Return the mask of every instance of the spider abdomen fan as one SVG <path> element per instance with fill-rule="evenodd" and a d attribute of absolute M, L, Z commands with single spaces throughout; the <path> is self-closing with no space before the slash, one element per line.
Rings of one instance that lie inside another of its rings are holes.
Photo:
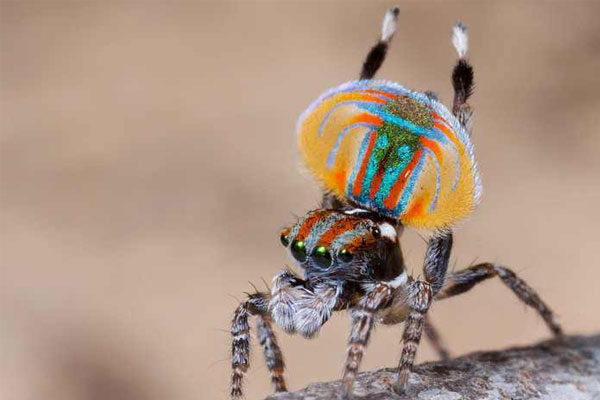
<path fill-rule="evenodd" d="M 395 83 L 386 81 L 359 80 L 346 83 L 323 93 L 300 117 L 297 125 L 298 143 L 303 159 L 311 173 L 321 182 L 325 190 L 364 208 L 398 220 L 405 226 L 434 230 L 448 228 L 472 212 L 478 204 L 481 192 L 481 185 L 469 135 L 456 118 L 440 103 L 422 93 L 410 91 Z"/>

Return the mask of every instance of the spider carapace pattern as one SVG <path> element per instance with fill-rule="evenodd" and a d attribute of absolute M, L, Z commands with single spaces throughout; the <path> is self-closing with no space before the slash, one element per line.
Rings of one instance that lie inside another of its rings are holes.
<path fill-rule="evenodd" d="M 359 80 L 346 83 L 323 94 L 300 116 L 297 127 L 299 149 L 306 165 L 325 190 L 321 207 L 308 213 L 279 234 L 281 242 L 304 273 L 302 277 L 285 268 L 274 277 L 270 292 L 255 292 L 239 305 L 232 320 L 232 373 L 230 398 L 234 400 L 243 398 L 243 377 L 249 366 L 250 340 L 249 316 L 257 316 L 257 337 L 262 347 L 274 390 L 286 392 L 283 358 L 272 327 L 273 322 L 288 333 L 297 333 L 307 338 L 313 337 L 335 311 L 349 310 L 351 325 L 343 374 L 343 399 L 352 397 L 354 381 L 374 324 L 405 324 L 397 379 L 391 389 L 401 394 L 406 392 L 418 345 L 424 331 L 442 359 L 449 356 L 426 316 L 432 302 L 464 293 L 488 278 L 499 277 L 519 299 L 536 310 L 555 336 L 562 335 L 550 309 L 531 288 L 508 268 L 494 263 L 481 263 L 453 273 L 447 273 L 452 244 L 452 226 L 473 211 L 480 200 L 481 186 L 470 138 L 472 110 L 467 102 L 473 90 L 473 70 L 466 58 L 468 43 L 466 27 L 459 23 L 453 28 L 452 42 L 459 56 L 452 73 L 454 93 L 452 112 L 448 111 L 431 92 L 412 92 L 393 82 L 371 80 L 384 60 L 396 26 L 399 11 L 396 6 L 385 13 L 380 39 L 366 56 Z M 408 276 L 398 239 L 406 226 L 430 231 L 421 280 Z"/>

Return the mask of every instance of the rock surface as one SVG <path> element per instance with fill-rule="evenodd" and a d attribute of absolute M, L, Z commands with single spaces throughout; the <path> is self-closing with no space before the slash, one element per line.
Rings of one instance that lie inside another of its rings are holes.
<path fill-rule="evenodd" d="M 444 362 L 431 362 L 416 366 L 411 378 L 409 394 L 400 397 L 391 391 L 390 384 L 395 378 L 394 370 L 390 368 L 360 373 L 357 379 L 355 389 L 355 398 L 369 400 L 403 400 L 407 399 L 430 400 L 490 400 L 494 399 L 507 400 L 533 399 L 556 400 L 600 400 L 600 334 L 591 337 L 572 336 L 559 340 L 549 340 L 530 347 L 521 347 L 491 352 L 477 352 Z M 313 383 L 299 391 L 268 396 L 267 400 L 320 400 L 341 398 L 341 381 Z"/>

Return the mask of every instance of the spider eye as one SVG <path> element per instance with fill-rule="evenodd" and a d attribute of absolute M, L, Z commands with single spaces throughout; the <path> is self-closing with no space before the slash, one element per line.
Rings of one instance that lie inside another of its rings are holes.
<path fill-rule="evenodd" d="M 353 258 L 353 254 L 351 253 L 346 249 L 343 249 L 339 251 L 338 256 L 339 260 L 345 263 L 350 262 Z"/>
<path fill-rule="evenodd" d="M 284 234 L 281 234 L 280 236 L 280 240 L 282 244 L 284 247 L 288 247 L 289 243 L 289 239 L 288 235 Z"/>
<path fill-rule="evenodd" d="M 319 267 L 323 268 L 327 268 L 331 265 L 332 261 L 331 255 L 328 249 L 324 246 L 318 246 L 313 250 L 312 257 L 315 262 Z"/>
<path fill-rule="evenodd" d="M 303 263 L 306 259 L 306 249 L 304 241 L 294 240 L 291 245 L 291 252 L 293 257 L 297 260 Z"/>
<path fill-rule="evenodd" d="M 374 237 L 376 238 L 380 238 L 381 236 L 381 232 L 379 228 L 375 226 L 371 228 L 371 231 Z"/>

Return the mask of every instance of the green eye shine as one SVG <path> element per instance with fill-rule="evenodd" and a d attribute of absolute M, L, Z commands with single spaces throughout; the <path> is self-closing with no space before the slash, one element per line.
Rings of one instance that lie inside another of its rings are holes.
<path fill-rule="evenodd" d="M 313 251 L 312 257 L 315 262 L 319 267 L 323 268 L 327 268 L 331 265 L 332 261 L 331 255 L 328 249 L 324 246 L 317 246 Z"/>
<path fill-rule="evenodd" d="M 301 262 L 305 261 L 307 256 L 306 251 L 305 243 L 302 241 L 294 240 L 291 245 L 291 252 L 293 257 L 297 260 Z"/>
<path fill-rule="evenodd" d="M 345 249 L 341 249 L 338 254 L 338 258 L 343 262 L 346 263 L 351 261 L 353 257 L 352 253 Z"/>
<path fill-rule="evenodd" d="M 280 235 L 280 240 L 282 244 L 284 247 L 288 247 L 289 243 L 289 237 L 287 235 L 283 234 Z"/>

